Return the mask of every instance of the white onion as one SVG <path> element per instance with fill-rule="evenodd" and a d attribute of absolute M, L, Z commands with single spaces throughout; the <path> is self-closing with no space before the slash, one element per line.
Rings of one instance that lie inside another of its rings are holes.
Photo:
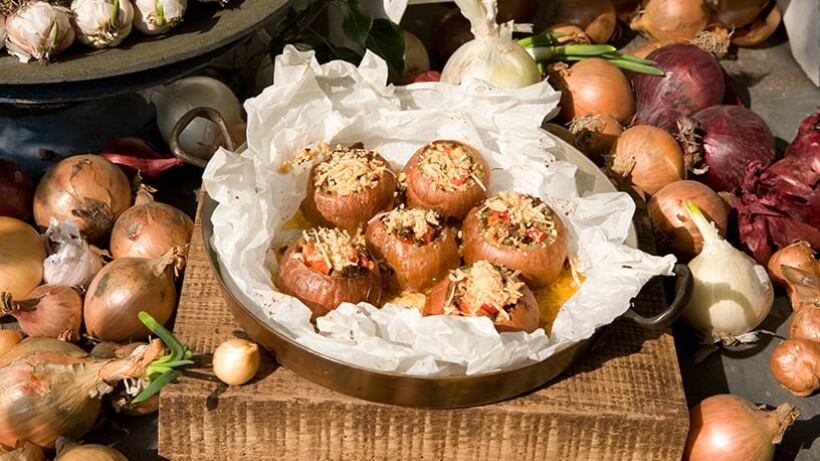
<path fill-rule="evenodd" d="M 164 141 L 168 142 L 173 125 L 189 110 L 198 107 L 209 107 L 219 111 L 228 126 L 243 123 L 241 103 L 228 86 L 218 80 L 208 77 L 196 76 L 181 79 L 154 91 L 150 97 L 157 110 L 157 123 Z M 197 118 L 180 134 L 179 145 L 188 153 L 206 160 L 212 155 L 218 129 L 216 125 L 205 119 Z"/>
<path fill-rule="evenodd" d="M 258 345 L 244 339 L 234 338 L 225 341 L 218 346 L 213 355 L 213 369 L 216 376 L 225 383 L 231 385 L 240 385 L 249 381 L 255 376 L 259 369 L 260 363 L 260 354 Z"/>
<path fill-rule="evenodd" d="M 73 23 L 77 32 L 77 40 L 81 43 L 96 48 L 115 47 L 131 33 L 134 14 L 134 10 L 130 0 L 73 0 L 71 6 Z"/>
<path fill-rule="evenodd" d="M 136 29 L 147 35 L 159 35 L 167 32 L 173 27 L 182 21 L 184 15 L 187 8 L 187 0 L 134 0 L 134 20 L 133 24 Z"/>
<path fill-rule="evenodd" d="M 70 11 L 66 8 L 50 4 L 44 0 L 25 4 L 19 10 L 6 19 L 6 46 L 10 54 L 18 58 L 22 62 L 26 63 L 33 59 L 40 61 L 46 61 L 62 52 L 72 44 L 75 38 L 75 33 L 70 20 Z"/>

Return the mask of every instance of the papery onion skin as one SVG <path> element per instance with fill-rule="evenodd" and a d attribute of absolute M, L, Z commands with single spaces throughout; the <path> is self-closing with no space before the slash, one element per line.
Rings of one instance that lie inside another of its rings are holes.
<path fill-rule="evenodd" d="M 629 181 L 648 195 L 653 195 L 668 184 L 684 179 L 685 174 L 683 153 L 680 146 L 673 136 L 663 129 L 647 125 L 635 125 L 623 132 L 617 139 L 612 147 L 612 151 L 608 161 L 610 170 L 618 176 Z"/>
<path fill-rule="evenodd" d="M 26 222 L 31 218 L 34 187 L 32 180 L 18 164 L 10 160 L 0 158 L 0 195 L 3 199 L 0 202 L 0 216 L 4 216 L 16 218 Z M 0 23 L 4 20 L 0 15 Z"/>
<path fill-rule="evenodd" d="M 789 323 L 789 335 L 791 339 L 804 339 L 820 343 L 820 296 L 814 305 L 805 306 L 793 313 Z"/>
<path fill-rule="evenodd" d="M 376 186 L 361 192 L 347 195 L 329 194 L 317 189 L 313 180 L 317 166 L 313 165 L 307 187 L 307 194 L 301 206 L 306 217 L 315 225 L 325 227 L 337 227 L 353 234 L 367 222 L 374 215 L 389 208 L 392 204 L 397 185 L 393 171 L 384 170 Z M 385 165 L 390 165 L 381 155 L 375 155 Z"/>
<path fill-rule="evenodd" d="M 703 244 L 703 238 L 694 223 L 690 220 L 686 207 L 687 201 L 693 201 L 709 220 L 714 223 L 720 236 L 725 236 L 728 228 L 728 219 L 730 208 L 726 202 L 713 190 L 704 184 L 693 180 L 682 180 L 670 183 L 654 194 L 647 204 L 647 209 L 654 231 L 663 236 L 662 240 L 668 242 L 668 247 L 675 255 L 684 260 L 690 259 L 701 251 Z"/>
<path fill-rule="evenodd" d="M 121 214 L 114 224 L 111 233 L 109 249 L 113 258 L 133 257 L 144 258 L 158 258 L 175 247 L 187 247 L 193 231 L 193 222 L 189 216 L 174 206 L 165 203 L 155 202 L 148 192 L 140 191 L 138 196 L 136 204 Z"/>
<path fill-rule="evenodd" d="M 510 313 L 510 320 L 498 319 L 494 321 L 495 328 L 500 332 L 525 331 L 530 333 L 538 329 L 540 325 L 540 313 L 538 304 L 531 290 L 525 285 L 521 291 L 522 295 L 514 309 Z M 448 277 L 433 286 L 423 309 L 423 315 L 445 315 L 444 307 L 447 301 L 451 282 Z"/>
<path fill-rule="evenodd" d="M 93 244 L 106 240 L 116 218 L 131 205 L 131 185 L 123 172 L 115 165 L 99 155 L 80 155 L 64 159 L 48 170 L 37 186 L 34 197 L 34 216 L 37 223 L 43 230 L 49 226 L 51 217 L 59 221 L 70 219 L 77 222 L 83 235 Z"/>
<path fill-rule="evenodd" d="M 382 279 L 390 288 L 411 291 L 421 291 L 442 279 L 449 271 L 458 267 L 459 263 L 459 251 L 454 232 L 450 228 L 444 227 L 435 241 L 422 245 L 403 242 L 387 231 L 380 219 L 376 218 L 369 223 L 366 232 L 366 238 L 367 246 L 376 260 L 381 261 L 387 265 L 388 271 L 381 271 Z"/>
<path fill-rule="evenodd" d="M 710 10 L 706 2 L 702 0 L 643 0 L 639 14 L 632 19 L 630 26 L 633 30 L 638 31 L 654 41 L 668 41 L 693 39 L 697 33 L 704 29 L 709 22 Z"/>
<path fill-rule="evenodd" d="M 74 221 L 68 220 L 59 222 L 55 219 L 51 223 L 44 236 L 48 244 L 50 254 L 43 263 L 43 277 L 46 283 L 60 285 L 65 285 L 85 289 L 105 263 L 103 258 L 104 252 L 98 248 L 88 244 L 80 234 L 78 225 Z"/>
<path fill-rule="evenodd" d="M 5 25 L 7 35 L 5 43 L 7 51 L 24 63 L 29 62 L 32 58 L 38 61 L 46 62 L 64 51 L 74 42 L 75 33 L 70 21 L 71 14 L 68 8 L 44 1 L 23 2 L 23 6 L 14 13 L 6 18 Z"/>
<path fill-rule="evenodd" d="M 30 337 L 53 338 L 63 338 L 72 342 L 80 340 L 80 330 L 82 323 L 83 300 L 80 294 L 73 288 L 61 285 L 46 285 L 39 286 L 26 295 L 25 299 L 12 301 L 7 298 L 3 298 L 3 313 L 16 317 L 22 330 Z"/>
<path fill-rule="evenodd" d="M 439 140 L 432 143 L 444 142 L 460 144 L 469 151 L 483 173 L 480 177 L 481 185 L 474 181 L 469 187 L 453 191 L 440 190 L 433 182 L 424 177 L 419 167 L 419 163 L 427 145 L 420 147 L 408 161 L 404 169 L 406 176 L 406 190 L 408 206 L 412 208 L 421 208 L 433 210 L 451 218 L 462 219 L 472 207 L 486 196 L 486 191 L 490 186 L 490 169 L 488 163 L 478 151 L 468 145 L 452 140 Z"/>
<path fill-rule="evenodd" d="M 13 298 L 21 298 L 41 283 L 43 275 L 43 262 L 46 257 L 46 251 L 44 243 L 37 231 L 23 221 L 9 217 L 0 216 L 0 292 L 9 292 Z"/>
<path fill-rule="evenodd" d="M 723 103 L 726 91 L 722 67 L 714 56 L 692 44 L 679 44 L 675 43 L 664 46 L 648 54 L 646 58 L 657 62 L 657 67 L 666 73 L 663 77 L 645 74 L 636 74 L 633 79 L 635 89 L 636 105 L 635 124 L 647 124 L 670 130 L 675 130 L 678 118 L 682 115 L 690 116 L 705 108 Z"/>
<path fill-rule="evenodd" d="M 567 122 L 585 114 L 608 115 L 623 125 L 629 124 L 635 113 L 635 101 L 629 81 L 621 70 L 604 59 L 598 58 L 588 58 L 574 64 L 568 68 L 562 63 L 554 65 L 550 73 L 553 84 L 562 92 L 560 117 Z"/>
<path fill-rule="evenodd" d="M 576 25 L 582 28 L 589 37 L 596 43 L 606 43 L 612 35 L 616 26 L 616 14 L 615 7 L 610 0 L 558 0 L 551 3 L 551 10 L 548 15 L 551 24 L 558 24 L 563 23 Z"/>
<path fill-rule="evenodd" d="M 765 121 L 758 115 L 745 107 L 733 105 L 715 105 L 699 111 L 690 118 L 682 117 L 678 123 L 680 135 L 685 139 L 684 147 L 688 154 L 702 157 L 702 164 L 696 161 L 693 165 L 696 169 L 708 168 L 705 175 L 697 178 L 717 191 L 732 192 L 742 184 L 747 166 L 752 162 L 759 162 L 764 166 L 770 165 L 774 160 L 776 154 L 774 136 Z"/>
<path fill-rule="evenodd" d="M 23 336 L 21 332 L 17 330 L 0 330 L 0 358 L 4 357 L 4 354 L 15 347 L 19 343 L 23 340 Z"/>
<path fill-rule="evenodd" d="M 133 26 L 142 33 L 148 35 L 156 35 L 163 34 L 167 32 L 182 21 L 187 8 L 187 0 L 134 0 L 134 13 Z M 158 14 L 159 10 L 163 13 L 162 17 Z"/>
<path fill-rule="evenodd" d="M 536 289 L 550 285 L 559 278 L 568 254 L 568 246 L 565 227 L 556 213 L 550 209 L 553 220 L 555 224 L 556 236 L 552 241 L 530 251 L 526 251 L 494 245 L 483 236 L 483 225 L 478 215 L 479 206 L 475 206 L 468 214 L 464 221 L 462 228 L 462 249 L 464 261 L 468 264 L 473 264 L 478 261 L 483 260 L 520 272 L 522 277 L 529 287 Z"/>
<path fill-rule="evenodd" d="M 624 127 L 613 118 L 607 115 L 600 115 L 586 114 L 571 121 L 570 126 L 570 131 L 575 137 L 577 147 L 598 165 L 602 165 L 604 161 L 603 156 L 609 153 L 616 140 L 624 131 Z"/>
<path fill-rule="evenodd" d="M 214 351 L 212 360 L 214 373 L 222 382 L 231 385 L 242 385 L 254 378 L 258 371 L 260 366 L 260 353 L 258 345 L 244 339 L 236 338 L 223 341 Z"/>
<path fill-rule="evenodd" d="M 136 315 L 141 311 L 146 311 L 162 324 L 168 321 L 173 313 L 177 301 L 176 297 L 177 293 L 174 281 L 175 256 L 169 253 L 159 258 L 150 259 L 142 258 L 119 258 L 104 266 L 88 287 L 84 307 L 84 323 L 89 335 L 107 341 L 121 341 L 146 338 L 151 333 Z"/>
<path fill-rule="evenodd" d="M 284 293 L 295 297 L 304 303 L 312 311 L 312 321 L 326 314 L 344 302 L 354 303 L 367 302 L 377 306 L 382 294 L 382 287 L 380 273 L 377 267 L 361 276 L 350 278 L 339 277 L 323 274 L 308 267 L 301 261 L 294 256 L 299 246 L 299 241 L 289 246 L 280 261 L 275 285 Z"/>
<path fill-rule="evenodd" d="M 798 241 L 776 251 L 769 259 L 767 263 L 767 268 L 773 282 L 783 287 L 789 288 L 790 284 L 783 274 L 781 266 L 783 265 L 811 273 L 816 276 L 820 276 L 820 260 L 815 258 L 815 253 L 810 243 L 805 241 Z"/>
<path fill-rule="evenodd" d="M 774 444 L 780 443 L 785 431 L 799 416 L 799 412 L 792 403 L 784 403 L 773 411 L 762 410 L 741 397 L 727 394 L 718 394 L 705 399 L 693 407 L 690 412 L 690 429 L 683 457 L 683 461 L 772 461 L 775 450 Z"/>
<path fill-rule="evenodd" d="M 820 388 L 820 342 L 799 338 L 791 338 L 781 343 L 773 352 L 770 361 L 770 368 L 775 379 L 787 390 L 796 396 L 801 397 L 809 396 Z"/>

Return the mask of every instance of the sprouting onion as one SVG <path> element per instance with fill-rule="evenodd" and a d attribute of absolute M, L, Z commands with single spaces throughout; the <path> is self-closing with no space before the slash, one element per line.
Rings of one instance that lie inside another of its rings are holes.
<path fill-rule="evenodd" d="M 166 384 L 181 376 L 182 372 L 176 369 L 176 367 L 193 364 L 191 352 L 187 346 L 183 346 L 175 336 L 144 310 L 137 315 L 141 322 L 154 334 L 159 337 L 171 352 L 155 360 L 148 366 L 145 378 L 150 384 L 131 401 L 135 404 L 144 401 L 155 394 Z"/>

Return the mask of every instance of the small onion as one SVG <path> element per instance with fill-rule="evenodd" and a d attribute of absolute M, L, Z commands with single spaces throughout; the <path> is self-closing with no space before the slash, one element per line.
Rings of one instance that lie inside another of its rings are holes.
<path fill-rule="evenodd" d="M 8 293 L 4 293 L 2 297 L 2 314 L 11 315 L 17 319 L 23 332 L 32 337 L 51 338 L 60 338 L 75 342 L 80 339 L 80 329 L 82 322 L 83 300 L 79 293 L 71 287 L 59 285 L 41 285 L 33 290 L 22 300 L 12 300 Z"/>
<path fill-rule="evenodd" d="M 258 372 L 260 365 L 260 354 L 258 345 L 244 339 L 234 338 L 222 342 L 215 350 L 213 356 L 213 369 L 216 376 L 225 383 L 231 385 L 241 385 L 251 380 Z"/>
<path fill-rule="evenodd" d="M 611 171 L 622 178 L 626 179 L 649 195 L 653 195 L 666 185 L 684 178 L 685 174 L 683 155 L 681 148 L 675 138 L 665 130 L 647 125 L 636 125 L 626 130 L 616 141 L 612 148 L 612 152 L 609 161 Z"/>
<path fill-rule="evenodd" d="M 635 101 L 630 84 L 623 72 L 618 68 L 604 59 L 598 58 L 588 58 L 574 64 L 570 67 L 563 63 L 555 64 L 550 72 L 550 78 L 554 79 L 553 84 L 562 91 L 560 116 L 567 122 L 585 114 L 608 115 L 620 123 L 625 125 L 630 123 L 635 112 Z"/>
<path fill-rule="evenodd" d="M 131 185 L 123 172 L 116 165 L 102 157 L 95 155 L 79 155 L 64 159 L 47 171 L 35 190 L 34 201 L 34 217 L 38 225 L 45 230 L 50 224 L 51 217 L 60 221 L 70 219 L 79 225 L 81 233 L 92 243 L 103 241 L 107 238 L 117 217 L 131 205 Z"/>
<path fill-rule="evenodd" d="M 609 0 L 559 0 L 551 3 L 551 10 L 548 15 L 552 24 L 573 24 L 583 28 L 587 36 L 597 43 L 606 43 L 610 38 L 615 30 L 616 24 L 616 12 L 613 3 Z"/>
<path fill-rule="evenodd" d="M 770 361 L 770 368 L 775 379 L 787 390 L 796 396 L 803 397 L 811 395 L 820 388 L 820 342 L 801 338 L 791 338 L 783 342 L 773 351 Z"/>
<path fill-rule="evenodd" d="M 767 268 L 773 282 L 783 287 L 789 287 L 791 283 L 783 276 L 782 266 L 787 266 L 807 272 L 820 277 L 820 260 L 815 258 L 815 253 L 811 245 L 805 241 L 798 241 L 776 251 L 770 258 L 767 264 Z"/>
<path fill-rule="evenodd" d="M 709 23 L 710 9 L 706 1 L 702 0 L 644 0 L 638 15 L 633 18 L 630 24 L 631 29 L 640 32 L 655 41 L 669 41 L 693 39 Z"/>
<path fill-rule="evenodd" d="M 772 411 L 760 409 L 743 398 L 727 394 L 720 394 L 706 398 L 693 407 L 690 412 L 690 427 L 683 459 L 689 461 L 770 461 L 774 458 L 775 445 L 781 442 L 784 433 L 800 415 L 798 411 L 792 403 L 784 403 Z"/>
<path fill-rule="evenodd" d="M 105 266 L 96 276 L 89 286 L 84 305 L 84 316 L 86 329 L 91 336 L 108 341 L 120 341 L 146 338 L 150 332 L 138 318 L 137 314 L 141 311 L 147 311 L 162 325 L 169 320 L 177 303 L 174 279 L 175 271 L 181 268 L 184 261 L 174 249 L 159 258 L 124 258 L 116 259 Z"/>
<path fill-rule="evenodd" d="M 43 275 L 43 262 L 46 257 L 46 251 L 44 243 L 39 234 L 30 226 L 24 222 L 14 218 L 0 216 L 0 292 L 9 292 L 13 298 L 21 298 L 41 283 Z"/>
<path fill-rule="evenodd" d="M 602 164 L 604 155 L 609 153 L 615 141 L 624 131 L 624 127 L 613 118 L 607 115 L 585 114 L 572 120 L 569 127 L 570 132 L 574 134 L 578 148 L 597 164 Z"/>
<path fill-rule="evenodd" d="M 30 219 L 32 212 L 32 203 L 34 190 L 34 186 L 32 180 L 22 169 L 18 164 L 10 160 L 0 158 L 0 197 L 4 197 L 0 203 L 0 216 L 6 216 L 16 218 L 25 221 Z M 0 25 L 3 21 L 3 17 L 0 15 Z"/>
<path fill-rule="evenodd" d="M 79 445 L 64 437 L 60 437 L 56 442 L 56 448 L 57 456 L 54 461 L 129 461 L 126 457 L 116 449 L 105 445 L 91 444 Z"/>
<path fill-rule="evenodd" d="M 15 347 L 19 343 L 22 341 L 23 337 L 22 333 L 17 330 L 0 330 L 0 359 L 7 352 Z"/>
<path fill-rule="evenodd" d="M 684 260 L 690 259 L 701 251 L 703 244 L 703 239 L 695 224 L 690 219 L 686 207 L 687 201 L 691 201 L 699 207 L 710 222 L 714 223 L 720 236 L 725 236 L 728 226 L 728 217 L 730 208 L 724 200 L 714 191 L 703 183 L 690 180 L 683 180 L 670 183 L 654 194 L 647 204 L 647 210 L 654 231 L 663 237 L 658 240 L 668 242 L 669 249 L 677 256 Z"/>
<path fill-rule="evenodd" d="M 189 216 L 177 208 L 164 203 L 155 202 L 151 194 L 145 187 L 138 192 L 134 205 L 119 216 L 112 229 L 109 248 L 113 258 L 131 257 L 150 258 L 158 258 L 175 247 L 187 247 L 193 231 L 193 222 Z"/>

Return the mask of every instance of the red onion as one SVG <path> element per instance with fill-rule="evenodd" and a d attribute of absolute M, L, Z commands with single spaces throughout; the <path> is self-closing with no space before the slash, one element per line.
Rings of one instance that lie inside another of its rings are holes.
<path fill-rule="evenodd" d="M 757 162 L 766 167 L 773 161 L 776 155 L 774 138 L 765 121 L 759 116 L 745 107 L 733 105 L 718 105 L 701 110 L 691 117 L 682 116 L 679 120 L 678 127 L 688 161 L 687 165 L 695 174 L 706 173 L 700 180 L 717 191 L 732 192 L 742 184 L 746 167 L 751 162 Z"/>
<path fill-rule="evenodd" d="M 49 285 L 45 284 L 36 288 L 27 295 L 25 300 L 12 300 L 8 293 L 3 293 L 2 300 L 2 313 L 14 316 L 18 321 L 23 332 L 32 337 L 53 338 L 61 338 L 74 342 L 80 339 L 80 329 L 82 322 L 83 300 L 79 293 L 71 287 L 60 285 Z"/>
<path fill-rule="evenodd" d="M 651 52 L 646 58 L 657 62 L 657 67 L 666 72 L 664 77 L 645 74 L 636 74 L 633 80 L 636 97 L 636 114 L 634 124 L 649 124 L 672 131 L 680 115 L 693 115 L 700 110 L 724 102 L 725 86 L 722 67 L 714 56 L 694 45 L 688 44 L 670 44 Z"/>
<path fill-rule="evenodd" d="M 820 152 L 820 109 L 818 111 L 810 115 L 803 120 L 798 130 L 797 136 L 785 151 L 784 157 L 794 157 L 805 158 L 812 162 L 812 169 L 820 172 L 820 167 L 817 166 L 816 162 L 820 162 L 820 155 L 817 154 Z"/>
<path fill-rule="evenodd" d="M 0 216 L 7 216 L 16 218 L 27 222 L 31 218 L 34 187 L 31 179 L 22 169 L 18 164 L 10 160 L 0 158 L 0 198 Z"/>
<path fill-rule="evenodd" d="M 155 178 L 172 167 L 184 165 L 183 161 L 175 157 L 157 151 L 155 147 L 143 139 L 136 137 L 122 137 L 113 140 L 103 147 L 100 155 L 119 166 L 127 176 L 134 177 L 138 171 L 141 176 L 149 178 Z"/>

